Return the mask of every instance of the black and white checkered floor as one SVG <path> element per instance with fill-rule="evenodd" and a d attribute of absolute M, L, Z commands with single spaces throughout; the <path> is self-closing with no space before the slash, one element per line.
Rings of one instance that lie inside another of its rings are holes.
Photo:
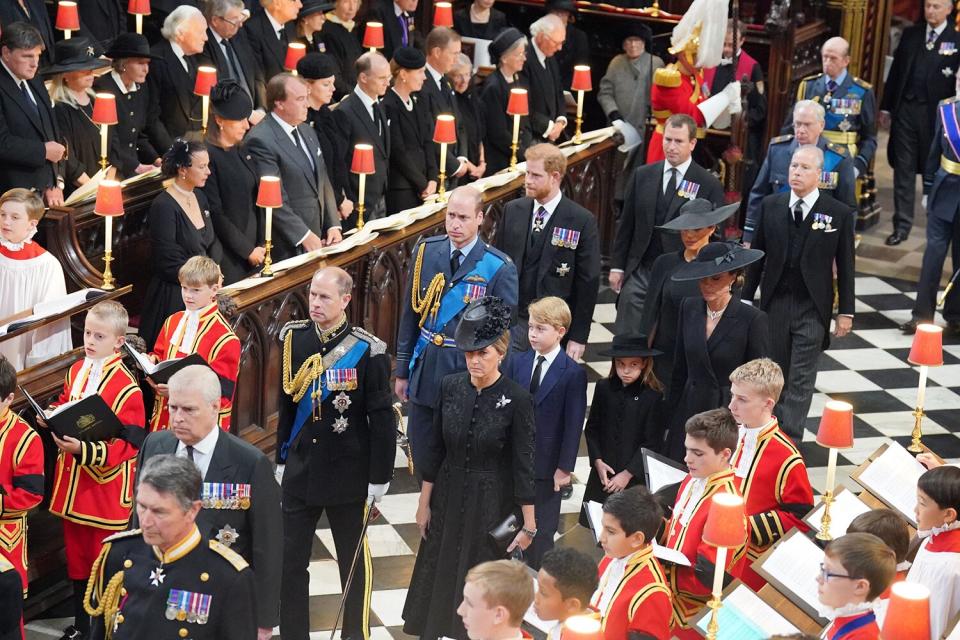
<path fill-rule="evenodd" d="M 906 362 L 912 338 L 901 334 L 896 326 L 909 319 L 914 283 L 863 275 L 856 282 L 857 302 L 854 334 L 834 341 L 831 349 L 821 356 L 815 393 L 801 447 L 815 489 L 821 490 L 825 482 L 827 453 L 813 441 L 821 409 L 828 399 L 844 399 L 855 406 L 855 447 L 839 455 L 839 481 L 883 443 L 891 439 L 908 444 L 918 380 L 917 370 Z M 417 501 L 417 483 L 407 472 L 405 458 L 398 450 L 396 475 L 380 507 L 382 516 L 368 528 L 374 571 L 371 636 L 377 640 L 403 638 L 401 613 L 420 538 L 414 520 Z M 943 367 L 929 369 L 923 442 L 946 459 L 960 458 L 960 339 L 945 338 Z M 311 638 L 328 638 L 336 612 L 340 587 L 330 530 L 322 526 L 317 532 L 310 569 L 311 617 Z M 594 383 L 610 372 L 610 361 L 596 354 L 610 344 L 615 313 L 612 291 L 603 289 L 595 314 L 590 343 L 584 357 L 590 383 L 588 393 L 592 397 Z M 560 532 L 563 542 L 597 554 L 589 536 L 576 522 L 589 465 L 584 444 L 576 468 L 573 497 L 563 502 Z M 30 622 L 26 636 L 30 639 L 58 637 L 68 620 L 51 619 Z"/>

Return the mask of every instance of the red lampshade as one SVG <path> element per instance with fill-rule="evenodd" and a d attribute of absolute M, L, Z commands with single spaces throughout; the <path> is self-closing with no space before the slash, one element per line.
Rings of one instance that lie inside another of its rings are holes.
<path fill-rule="evenodd" d="M 115 94 L 110 93 L 96 93 L 91 120 L 98 125 L 114 125 L 118 124 L 118 119 Z"/>
<path fill-rule="evenodd" d="M 262 176 L 259 183 L 256 206 L 266 208 L 278 208 L 282 206 L 281 182 L 279 177 L 275 176 Z"/>
<path fill-rule="evenodd" d="M 110 180 L 102 180 L 98 186 L 94 210 L 95 214 L 103 216 L 119 216 L 124 214 L 122 187 L 120 181 Z"/>
<path fill-rule="evenodd" d="M 526 89 L 515 88 L 511 89 L 506 112 L 510 115 L 519 115 L 524 116 L 529 115 L 528 96 Z"/>
<path fill-rule="evenodd" d="M 350 172 L 358 174 L 373 174 L 375 171 L 375 166 L 372 145 L 366 144 L 357 144 L 354 148 Z"/>
<path fill-rule="evenodd" d="M 55 28 L 61 30 L 79 30 L 80 26 L 77 3 L 73 1 L 65 0 L 58 2 L 55 24 Z"/>
<path fill-rule="evenodd" d="M 880 635 L 881 640 L 928 640 L 930 636 L 930 619 L 929 606 L 930 590 L 925 586 L 919 583 L 901 581 L 892 585 L 889 604 Z"/>
<path fill-rule="evenodd" d="M 741 546 L 747 540 L 747 523 L 745 515 L 745 507 L 743 499 L 737 495 L 726 493 L 719 493 L 712 496 L 707 518 L 702 537 L 704 541 L 713 546 L 720 547 L 733 548 Z"/>
<path fill-rule="evenodd" d="M 289 43 L 287 50 L 284 64 L 284 68 L 288 71 L 292 71 L 296 69 L 298 61 L 306 55 L 306 45 L 298 42 Z"/>
<path fill-rule="evenodd" d="M 817 443 L 822 446 L 837 449 L 848 449 L 853 447 L 853 409 L 851 404 L 841 401 L 831 400 L 826 403 L 823 411 L 816 438 Z"/>
<path fill-rule="evenodd" d="M 931 324 L 919 324 L 916 331 L 908 357 L 908 362 L 915 365 L 938 366 L 943 366 L 942 327 Z"/>
<path fill-rule="evenodd" d="M 433 27 L 453 27 L 453 17 L 452 4 L 449 2 L 438 2 L 434 4 Z"/>
<path fill-rule="evenodd" d="M 564 621 L 560 637 L 561 640 L 602 640 L 603 637 L 601 621 L 594 616 L 588 615 L 576 615 L 568 618 Z"/>
<path fill-rule="evenodd" d="M 214 67 L 206 66 L 199 66 L 197 70 L 194 90 L 194 94 L 201 96 L 209 96 L 212 88 L 217 82 L 217 72 Z"/>
<path fill-rule="evenodd" d="M 378 22 L 368 22 L 365 29 L 362 45 L 365 48 L 384 48 L 384 41 L 383 24 Z"/>
<path fill-rule="evenodd" d="M 456 143 L 456 135 L 455 116 L 447 114 L 439 114 L 436 120 L 435 129 L 433 135 L 433 141 L 439 144 L 441 143 L 452 144 Z"/>
<path fill-rule="evenodd" d="M 150 15 L 151 12 L 150 7 L 150 0 L 129 0 L 128 5 L 128 13 L 135 15 Z"/>
<path fill-rule="evenodd" d="M 592 89 L 591 70 L 589 66 L 585 65 L 575 65 L 571 86 L 571 90 L 576 91 L 591 91 Z"/>

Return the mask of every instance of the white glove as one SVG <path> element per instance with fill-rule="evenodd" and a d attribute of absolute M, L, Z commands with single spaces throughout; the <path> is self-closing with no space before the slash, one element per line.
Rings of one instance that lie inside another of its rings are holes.
<path fill-rule="evenodd" d="M 285 464 L 278 464 L 275 470 L 275 478 L 278 484 L 278 485 L 282 485 L 282 481 L 284 473 L 285 468 Z"/>
<path fill-rule="evenodd" d="M 928 195 L 923 195 L 922 198 L 922 208 L 926 209 L 928 204 Z"/>
<path fill-rule="evenodd" d="M 742 111 L 741 98 L 741 84 L 738 80 L 730 83 L 723 89 L 723 93 L 729 98 L 729 106 L 728 111 L 731 115 L 739 113 Z"/>
<path fill-rule="evenodd" d="M 621 119 L 617 119 L 612 121 L 612 125 L 616 130 L 621 131 L 622 131 L 622 127 L 624 123 L 625 122 Z"/>
<path fill-rule="evenodd" d="M 391 483 L 388 482 L 383 484 L 374 484 L 368 483 L 368 499 L 372 499 L 374 503 L 379 503 L 387 492 Z"/>

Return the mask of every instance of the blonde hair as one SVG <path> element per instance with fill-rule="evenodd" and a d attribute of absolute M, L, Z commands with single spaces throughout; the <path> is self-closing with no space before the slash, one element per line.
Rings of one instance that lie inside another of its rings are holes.
<path fill-rule="evenodd" d="M 89 309 L 87 313 L 88 316 L 93 316 L 107 324 L 116 336 L 125 336 L 129 322 L 128 312 L 123 305 L 115 301 L 108 300 L 99 302 Z"/>
<path fill-rule="evenodd" d="M 567 158 L 557 146 L 549 143 L 541 143 L 530 146 L 526 149 L 524 157 L 527 162 L 534 160 L 542 160 L 544 164 L 544 168 L 547 173 L 559 173 L 561 178 L 566 174 L 567 164 Z"/>
<path fill-rule="evenodd" d="M 557 328 L 569 329 L 572 318 L 570 309 L 566 302 L 561 298 L 554 296 L 548 296 L 535 301 L 528 306 L 528 317 L 536 322 L 550 325 Z"/>
<path fill-rule="evenodd" d="M 9 202 L 19 203 L 24 205 L 27 215 L 30 220 L 39 220 L 43 217 L 45 210 L 42 200 L 36 193 L 28 189 L 22 188 L 13 188 L 0 195 L 0 207 Z"/>
<path fill-rule="evenodd" d="M 66 82 L 65 73 L 61 73 L 53 76 L 49 83 L 49 96 L 54 103 L 62 103 L 77 109 L 81 108 L 74 94 L 68 87 Z M 84 89 L 84 93 L 92 99 L 95 98 L 95 92 L 92 88 Z"/>
<path fill-rule="evenodd" d="M 487 606 L 491 608 L 501 606 L 509 612 L 509 622 L 511 626 L 519 626 L 534 597 L 533 581 L 524 564 L 515 560 L 498 560 L 485 562 L 475 566 L 467 573 L 465 582 L 472 583 L 480 588 Z"/>
<path fill-rule="evenodd" d="M 183 285 L 196 287 L 205 286 L 213 286 L 221 283 L 222 275 L 220 268 L 217 263 L 208 257 L 198 255 L 190 258 L 180 269 L 178 273 L 178 281 Z"/>
<path fill-rule="evenodd" d="M 784 386 L 784 378 L 781 367 L 770 358 L 759 358 L 750 361 L 738 367 L 730 374 L 729 379 L 731 383 L 750 384 L 759 392 L 772 399 L 774 403 L 778 402 Z"/>
<path fill-rule="evenodd" d="M 506 354 L 509 348 L 510 342 L 510 330 L 508 329 L 499 337 L 492 344 L 495 350 L 502 356 Z"/>

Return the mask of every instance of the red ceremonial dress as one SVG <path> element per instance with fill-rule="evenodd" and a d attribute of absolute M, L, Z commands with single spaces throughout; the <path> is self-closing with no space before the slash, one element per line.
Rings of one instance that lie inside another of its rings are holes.
<path fill-rule="evenodd" d="M 42 442 L 37 433 L 15 413 L 7 409 L 0 416 L 0 491 L 0 554 L 13 564 L 20 575 L 25 597 L 27 592 L 27 552 L 26 527 L 27 512 L 42 501 L 44 490 L 44 458 Z"/>
<path fill-rule="evenodd" d="M 599 564 L 599 586 L 592 600 L 592 606 L 599 609 L 602 621 L 602 628 L 605 640 L 627 640 L 631 631 L 660 640 L 669 640 L 672 611 L 671 595 L 664 572 L 659 562 L 654 556 L 652 546 L 648 546 L 625 558 L 619 559 L 604 557 Z"/>
<path fill-rule="evenodd" d="M 823 637 L 827 640 L 879 640 L 880 628 L 872 611 L 865 611 L 860 613 L 835 618 L 827 628 Z"/>
<path fill-rule="evenodd" d="M 195 312 L 179 311 L 167 318 L 162 327 L 152 353 L 162 361 L 186 356 L 195 353 L 202 357 L 218 376 L 221 384 L 221 405 L 219 415 L 219 425 L 224 431 L 229 431 L 235 385 L 238 376 L 241 347 L 239 340 L 218 310 L 218 304 L 214 303 L 203 309 Z M 149 431 L 169 429 L 169 416 L 166 399 L 158 395 L 155 401 Z"/>
<path fill-rule="evenodd" d="M 687 114 L 696 121 L 698 128 L 698 137 L 702 137 L 702 129 L 705 125 L 705 119 L 698 106 L 706 98 L 700 88 L 703 84 L 703 73 L 698 69 L 694 77 L 682 70 L 676 63 L 655 71 L 650 97 L 650 102 L 652 114 L 657 123 L 648 144 L 647 163 L 653 163 L 664 159 L 662 136 L 666 120 L 673 114 Z"/>

